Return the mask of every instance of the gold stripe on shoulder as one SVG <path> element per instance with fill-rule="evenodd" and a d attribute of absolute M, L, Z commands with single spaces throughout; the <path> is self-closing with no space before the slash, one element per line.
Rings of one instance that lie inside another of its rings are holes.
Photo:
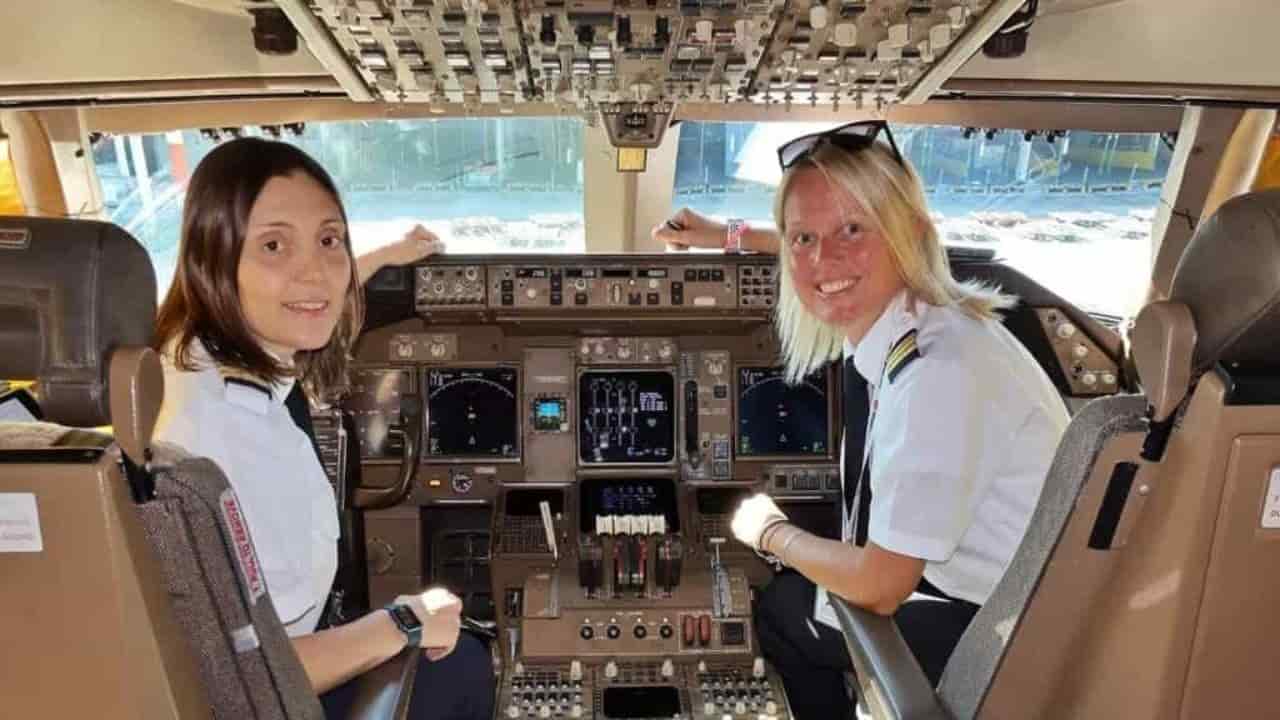
<path fill-rule="evenodd" d="M 272 388 L 259 377 L 253 374 L 237 368 L 224 366 L 219 366 L 218 371 L 223 380 L 225 385 L 236 385 L 259 391 L 269 398 L 273 397 Z"/>
<path fill-rule="evenodd" d="M 906 333 L 894 343 L 889 352 L 886 362 L 886 374 L 888 382 L 892 382 L 898 374 L 915 360 L 921 357 L 917 342 L 917 331 L 913 329 Z"/>

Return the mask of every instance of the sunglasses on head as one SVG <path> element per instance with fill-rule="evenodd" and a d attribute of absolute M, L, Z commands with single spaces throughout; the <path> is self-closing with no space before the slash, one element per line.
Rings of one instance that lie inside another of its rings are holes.
<path fill-rule="evenodd" d="M 781 169 L 785 172 L 796 164 L 808 158 L 825 144 L 831 144 L 853 154 L 861 151 L 873 145 L 882 132 L 897 163 L 905 167 L 905 163 L 896 145 L 886 121 L 875 120 L 854 122 L 823 132 L 806 135 L 792 140 L 779 147 L 778 156 Z"/>

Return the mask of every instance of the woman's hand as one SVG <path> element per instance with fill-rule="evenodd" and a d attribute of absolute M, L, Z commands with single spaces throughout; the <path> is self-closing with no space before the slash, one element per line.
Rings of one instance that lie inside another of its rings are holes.
<path fill-rule="evenodd" d="M 416 262 L 432 255 L 443 253 L 446 245 L 434 234 L 418 223 L 397 242 L 386 246 L 385 265 L 404 265 Z"/>
<path fill-rule="evenodd" d="M 779 523 L 785 522 L 789 519 L 777 506 L 768 494 L 759 493 L 744 501 L 735 513 L 731 522 L 731 529 L 735 537 L 741 542 L 757 552 L 762 552 L 761 539 L 767 529 Z"/>
<path fill-rule="evenodd" d="M 439 237 L 419 224 L 405 234 L 403 238 L 393 243 L 372 250 L 356 258 L 357 274 L 362 285 L 383 267 L 407 265 L 421 260 L 432 255 L 444 252 L 445 246 Z"/>
<path fill-rule="evenodd" d="M 651 237 L 666 244 L 667 250 L 685 251 L 691 247 L 719 249 L 724 247 L 727 231 L 725 225 L 709 219 L 687 208 L 682 208 L 667 220 L 651 229 Z"/>
<path fill-rule="evenodd" d="M 427 657 L 433 661 L 448 656 L 455 648 L 460 633 L 462 602 L 458 597 L 445 589 L 437 587 L 415 595 L 406 595 L 398 597 L 396 602 L 409 605 L 422 623 L 422 633 L 420 645 L 426 652 Z"/>

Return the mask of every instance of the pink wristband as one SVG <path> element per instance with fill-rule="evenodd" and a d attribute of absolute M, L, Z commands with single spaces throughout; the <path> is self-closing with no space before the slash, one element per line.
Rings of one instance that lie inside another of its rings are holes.
<path fill-rule="evenodd" d="M 737 218 L 732 218 L 727 220 L 726 231 L 726 236 L 724 250 L 727 253 L 738 253 L 742 252 L 742 239 L 748 227 L 744 220 Z"/>

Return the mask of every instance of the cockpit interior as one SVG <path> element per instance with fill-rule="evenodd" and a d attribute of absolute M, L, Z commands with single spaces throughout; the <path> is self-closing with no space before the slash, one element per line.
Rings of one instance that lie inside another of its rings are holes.
<path fill-rule="evenodd" d="M 853 668 L 846 680 L 860 717 L 914 719 L 1278 717 L 1266 687 L 1280 656 L 1280 189 L 1280 5 L 1268 0 L 240 0 L 51 0 L 0 9 L 0 428 L 0 718 L 324 718 L 265 591 L 244 523 L 216 464 L 152 441 L 165 385 L 151 337 L 178 261 L 183 201 L 193 168 L 219 144 L 247 135 L 293 142 L 326 166 L 342 194 L 355 253 L 380 252 L 416 223 L 439 235 L 447 251 L 379 268 L 362 286 L 364 314 L 343 392 L 311 402 L 310 425 L 339 512 L 338 567 L 327 616 L 336 627 L 433 585 L 461 597 L 464 630 L 484 639 L 495 671 L 494 718 L 604 720 L 794 720 L 781 679 L 761 650 L 752 615 L 775 569 L 732 535 L 731 517 L 745 497 L 764 492 L 804 531 L 841 539 L 842 375 L 835 362 L 797 383 L 786 380 L 778 333 L 779 257 L 747 248 L 667 248 L 658 232 L 680 208 L 758 229 L 773 227 L 778 145 L 797 136 L 861 119 L 886 119 L 921 178 L 952 274 L 1017 296 L 1000 321 L 1048 377 L 1070 419 L 1021 546 L 935 684 L 928 681 L 890 618 L 833 598 Z M 408 718 L 417 664 L 413 647 L 363 676 L 351 718 Z"/>

